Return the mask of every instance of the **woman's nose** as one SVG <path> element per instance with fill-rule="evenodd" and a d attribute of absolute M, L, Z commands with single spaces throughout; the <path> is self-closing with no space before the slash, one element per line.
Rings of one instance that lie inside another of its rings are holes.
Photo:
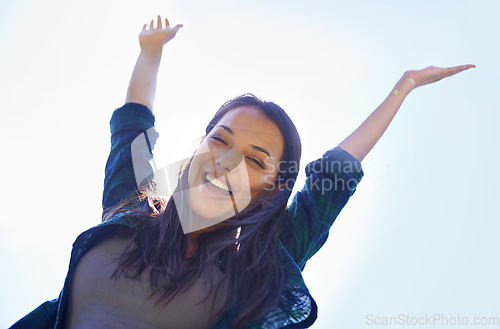
<path fill-rule="evenodd" d="M 226 150 L 220 153 L 215 160 L 216 170 L 221 171 L 220 174 L 225 174 L 231 172 L 235 172 L 239 170 L 239 167 L 243 159 L 242 153 L 236 150 L 232 149 L 230 150 Z"/>

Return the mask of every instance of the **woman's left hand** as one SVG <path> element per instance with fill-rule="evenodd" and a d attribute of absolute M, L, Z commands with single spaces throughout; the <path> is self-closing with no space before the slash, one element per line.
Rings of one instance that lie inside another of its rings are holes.
<path fill-rule="evenodd" d="M 164 44 L 173 39 L 179 30 L 183 25 L 178 23 L 175 27 L 171 27 L 168 19 L 165 19 L 165 27 L 163 27 L 162 20 L 160 15 L 158 14 L 156 28 L 154 25 L 154 20 L 150 20 L 149 29 L 147 24 L 144 24 L 143 28 L 139 36 L 139 42 L 142 49 L 150 47 L 153 47 L 157 49 L 163 47 Z"/>
<path fill-rule="evenodd" d="M 475 68 L 477 66 L 469 64 L 470 65 L 463 65 L 452 67 L 447 68 L 443 68 L 432 66 L 426 68 L 421 70 L 412 70 L 405 72 L 403 78 L 410 78 L 415 84 L 414 88 L 422 86 L 428 84 L 436 82 L 446 77 L 452 76 L 463 71 L 471 68 Z"/>

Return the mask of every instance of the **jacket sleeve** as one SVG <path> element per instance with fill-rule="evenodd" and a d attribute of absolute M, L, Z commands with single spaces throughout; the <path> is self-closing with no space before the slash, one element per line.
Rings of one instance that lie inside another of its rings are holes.
<path fill-rule="evenodd" d="M 111 150 L 106 164 L 102 204 L 104 213 L 109 208 L 118 205 L 127 198 L 131 196 L 138 191 L 138 181 L 142 181 L 153 173 L 153 171 L 149 162 L 152 157 L 152 151 L 156 142 L 158 135 L 154 128 L 155 119 L 153 114 L 146 106 L 136 103 L 128 103 L 123 106 L 115 110 L 110 121 L 111 139 Z"/>
<path fill-rule="evenodd" d="M 58 307 L 58 298 L 50 301 L 45 302 L 11 326 L 10 329 L 52 329 L 55 323 Z"/>
<path fill-rule="evenodd" d="M 330 228 L 344 206 L 355 191 L 357 186 L 364 174 L 359 161 L 339 146 L 326 152 L 323 157 L 308 164 L 305 169 L 307 178 L 305 185 L 301 191 L 297 192 L 287 210 L 288 219 L 280 236 L 281 241 L 288 252 L 302 271 L 306 263 L 323 245 L 327 240 Z"/>

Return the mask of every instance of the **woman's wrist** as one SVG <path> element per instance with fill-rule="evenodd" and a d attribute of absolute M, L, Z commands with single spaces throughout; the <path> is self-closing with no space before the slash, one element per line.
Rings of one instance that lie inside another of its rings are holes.
<path fill-rule="evenodd" d="M 162 48 L 152 47 L 141 47 L 141 51 L 139 57 L 140 61 L 144 63 L 145 65 L 154 67 L 158 69 L 162 56 Z"/>
<path fill-rule="evenodd" d="M 393 94 L 406 96 L 407 95 L 414 89 L 416 85 L 414 79 L 408 76 L 404 75 L 397 83 L 393 90 Z"/>
<path fill-rule="evenodd" d="M 416 86 L 416 84 L 413 78 L 409 77 L 405 77 L 404 75 L 403 79 L 407 79 L 405 80 L 408 81 L 411 85 L 411 90 L 413 90 Z"/>
<path fill-rule="evenodd" d="M 411 73 L 415 71 L 408 71 L 403 74 L 402 80 L 404 79 L 410 84 L 411 88 L 411 89 L 415 89 L 417 87 L 416 84 L 415 79 Z"/>
<path fill-rule="evenodd" d="M 163 49 L 163 44 L 157 43 L 149 43 L 145 44 L 141 44 L 141 53 L 145 53 L 146 55 L 154 57 L 161 56 Z"/>

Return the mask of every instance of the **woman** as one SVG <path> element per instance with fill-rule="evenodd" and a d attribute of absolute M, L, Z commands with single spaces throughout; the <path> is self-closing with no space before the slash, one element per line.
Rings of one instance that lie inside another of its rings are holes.
<path fill-rule="evenodd" d="M 408 93 L 414 88 L 437 81 L 475 66 L 469 65 L 447 68 L 429 67 L 423 70 L 406 72 L 386 99 L 355 131 L 336 147 L 306 167 L 307 180 L 304 189 L 296 195 L 288 208 L 287 203 L 297 175 L 301 151 L 300 139 L 294 125 L 282 109 L 272 102 L 264 102 L 250 94 L 240 96 L 223 105 L 208 125 L 204 139 L 180 175 L 178 185 L 168 203 L 156 197 L 161 171 L 155 169 L 153 182 L 148 162 L 156 140 L 152 110 L 158 69 L 164 45 L 176 35 L 182 25 L 172 27 L 158 15 L 157 24 L 144 25 L 139 37 L 141 51 L 131 78 L 124 106 L 115 111 L 111 120 L 111 151 L 106 167 L 103 203 L 103 223 L 81 234 L 75 241 L 66 282 L 59 298 L 46 302 L 15 324 L 14 328 L 306 328 L 316 320 L 317 307 L 300 275 L 306 263 L 323 245 L 333 222 L 356 188 L 363 175 L 360 163 L 383 134 Z"/>

